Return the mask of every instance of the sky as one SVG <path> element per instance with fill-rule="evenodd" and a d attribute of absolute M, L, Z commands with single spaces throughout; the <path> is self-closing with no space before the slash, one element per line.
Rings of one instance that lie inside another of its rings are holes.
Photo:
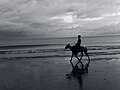
<path fill-rule="evenodd" d="M 13 38 L 18 37 L 70 37 L 77 36 L 79 33 L 83 36 L 88 36 L 107 35 L 116 35 L 120 34 L 120 0 L 0 0 L 0 37 L 4 38 L 13 37 Z"/>

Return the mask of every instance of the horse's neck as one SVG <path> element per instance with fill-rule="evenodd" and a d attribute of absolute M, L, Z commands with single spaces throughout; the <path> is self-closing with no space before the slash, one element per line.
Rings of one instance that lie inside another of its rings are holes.
<path fill-rule="evenodd" d="M 72 52 L 72 46 L 69 46 L 69 48 Z"/>

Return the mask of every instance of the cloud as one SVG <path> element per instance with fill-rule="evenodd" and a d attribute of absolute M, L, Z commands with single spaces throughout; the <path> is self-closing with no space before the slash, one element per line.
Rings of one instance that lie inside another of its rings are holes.
<path fill-rule="evenodd" d="M 56 34 L 62 35 L 63 32 L 64 34 L 64 36 L 69 34 L 69 36 L 73 34 L 73 32 L 76 34 L 78 34 L 74 32 L 80 31 L 78 32 L 86 35 L 89 35 L 91 32 L 96 34 L 97 33 L 101 33 L 101 31 L 97 29 L 100 28 L 105 28 L 105 26 L 112 25 L 113 25 L 117 26 L 120 21 L 120 0 L 73 0 L 0 0 L 0 29 L 1 35 L 2 37 L 6 37 L 8 35 L 12 37 L 13 36 L 34 35 L 38 34 L 43 35 L 49 36 L 50 35 L 57 36 Z M 114 29 L 115 28 L 111 29 L 107 28 L 108 29 L 105 29 L 108 33 L 113 31 Z M 77 29 L 76 31 L 76 27 L 77 25 Z M 93 31 L 91 30 L 94 29 Z"/>

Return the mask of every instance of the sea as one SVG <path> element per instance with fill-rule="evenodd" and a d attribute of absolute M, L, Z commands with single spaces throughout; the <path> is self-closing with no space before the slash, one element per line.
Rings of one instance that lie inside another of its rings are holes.
<path fill-rule="evenodd" d="M 71 53 L 69 49 L 65 50 L 65 46 L 69 43 L 72 45 L 74 45 L 77 41 L 77 37 L 60 37 L 58 38 L 21 38 L 7 39 L 0 39 L 0 59 L 14 59 L 19 58 L 17 59 L 26 58 L 58 58 L 67 57 L 71 57 Z M 89 56 L 90 56 L 91 60 L 106 60 L 119 59 L 120 57 L 120 35 L 115 35 L 111 36 L 94 36 L 82 37 L 82 42 L 81 46 L 83 46 L 87 47 Z M 82 59 L 87 59 L 85 58 L 84 58 Z M 80 54 L 79 55 L 80 57 Z"/>

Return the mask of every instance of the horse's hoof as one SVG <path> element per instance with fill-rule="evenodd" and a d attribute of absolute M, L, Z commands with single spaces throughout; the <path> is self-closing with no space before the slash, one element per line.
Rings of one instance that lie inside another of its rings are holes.
<path fill-rule="evenodd" d="M 75 64 L 75 68 L 78 68 L 77 64 L 76 66 Z"/>
<path fill-rule="evenodd" d="M 89 66 L 89 64 L 87 64 L 86 63 L 85 68 L 88 68 Z"/>
<path fill-rule="evenodd" d="M 81 69 L 84 69 L 84 65 L 82 65 Z"/>

